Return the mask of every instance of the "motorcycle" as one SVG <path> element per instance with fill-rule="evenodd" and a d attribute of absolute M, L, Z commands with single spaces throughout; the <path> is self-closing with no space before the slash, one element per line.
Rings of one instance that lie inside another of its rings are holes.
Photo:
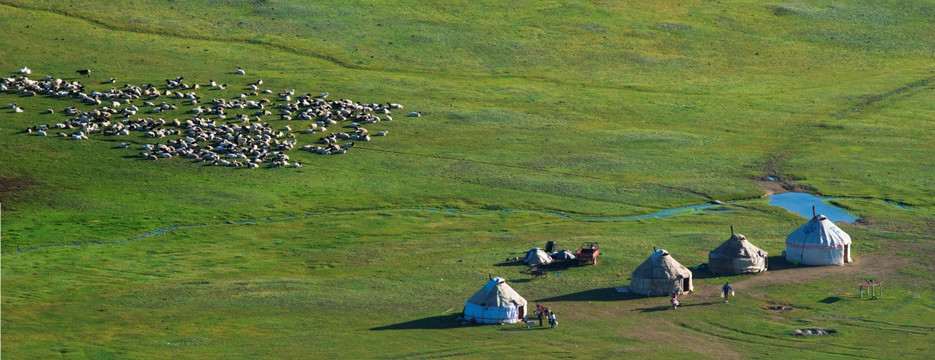
<path fill-rule="evenodd" d="M 670 303 L 672 307 L 673 310 L 677 309 L 677 307 L 681 305 L 680 301 L 677 296 L 675 296 L 670 299 Z"/>

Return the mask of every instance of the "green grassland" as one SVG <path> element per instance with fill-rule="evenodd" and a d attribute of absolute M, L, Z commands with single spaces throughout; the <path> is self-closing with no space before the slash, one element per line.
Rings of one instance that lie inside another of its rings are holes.
<path fill-rule="evenodd" d="M 2 207 L 2 355 L 12 358 L 442 358 L 540 357 L 543 350 L 557 357 L 792 358 L 895 357 L 924 358 L 935 349 L 935 249 L 935 75 L 933 1 L 692 1 L 356 2 L 252 1 L 0 1 L 0 74 L 30 66 L 36 79 L 47 75 L 82 81 L 91 90 L 111 89 L 104 81 L 115 76 L 118 85 L 154 83 L 183 75 L 188 83 L 227 82 L 228 90 L 199 89 L 202 99 L 233 98 L 259 77 L 276 93 L 289 89 L 364 102 L 402 102 L 406 110 L 370 130 L 390 130 L 390 136 L 361 144 L 343 156 L 320 156 L 296 150 L 289 155 L 304 168 L 248 170 L 206 166 L 183 158 L 139 160 L 135 148 L 154 141 L 136 133 L 121 137 L 94 135 L 87 142 L 21 133 L 28 126 L 63 121 L 63 107 L 92 108 L 72 100 L 0 93 L 2 104 L 18 102 L 26 113 L 0 109 L 0 203 Z M 755 180 L 769 176 L 840 199 L 835 201 L 862 219 L 840 226 L 854 238 L 855 264 L 827 269 L 778 268 L 763 275 L 730 277 L 740 295 L 728 307 L 713 292 L 725 280 L 700 273 L 683 309 L 663 311 L 666 299 L 631 298 L 614 292 L 654 247 L 666 248 L 687 267 L 707 262 L 707 253 L 728 237 L 730 224 L 774 256 L 784 249 L 784 237 L 806 220 L 768 204 Z M 528 300 L 543 300 L 558 312 L 560 328 L 546 332 L 515 326 L 463 326 L 455 320 L 465 301 L 490 275 L 505 277 Z M 605 254 L 598 266 L 574 268 L 535 281 L 502 261 L 551 239 L 570 249 L 585 241 L 599 241 Z M 588 221 L 583 219 L 641 215 L 713 200 L 725 201 L 730 212 L 680 215 L 663 219 Z M 880 301 L 860 301 L 855 284 L 876 276 L 889 285 Z M 839 333 L 825 337 L 793 337 L 795 328 L 832 328 Z M 160 117 L 188 119 L 185 105 Z M 271 124 L 304 129 L 306 122 L 272 120 Z M 321 137 L 296 132 L 301 146 Z M 92 68 L 92 77 L 80 80 L 73 70 Z M 767 310 L 778 303 L 794 311 Z"/>

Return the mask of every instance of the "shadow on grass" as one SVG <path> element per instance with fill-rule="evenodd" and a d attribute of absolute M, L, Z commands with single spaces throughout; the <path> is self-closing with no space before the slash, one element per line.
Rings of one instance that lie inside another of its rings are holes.
<path fill-rule="evenodd" d="M 702 279 L 715 278 L 723 276 L 723 275 L 713 273 L 710 271 L 706 269 L 705 270 L 691 269 L 693 279 Z"/>
<path fill-rule="evenodd" d="M 785 260 L 785 258 L 780 255 L 775 256 L 771 256 L 767 258 L 767 271 L 780 271 L 799 268 L 804 266 L 798 266 Z M 733 274 L 716 274 L 707 269 L 702 270 L 696 269 L 691 269 L 693 278 L 696 279 L 705 279 L 722 277 L 737 276 Z M 761 271 L 756 274 L 763 274 Z"/>
<path fill-rule="evenodd" d="M 449 314 L 447 315 L 443 315 L 430 317 L 394 324 L 372 328 L 369 330 L 402 330 L 425 329 L 448 329 L 462 327 L 468 325 L 462 325 L 462 321 L 458 320 L 459 314 Z"/>
<path fill-rule="evenodd" d="M 652 312 L 662 311 L 667 310 L 671 310 L 671 305 L 664 305 L 660 306 L 645 308 L 638 308 L 631 311 L 639 311 L 643 313 Z M 678 307 L 681 307 L 706 306 L 711 305 L 718 304 L 718 302 L 705 302 L 703 303 L 696 303 L 686 304 L 684 303 Z M 668 303 L 668 299 L 661 297 L 659 298 L 662 299 Z"/>
<path fill-rule="evenodd" d="M 610 288 L 606 288 L 589 290 L 557 296 L 549 298 L 540 299 L 539 301 L 546 302 L 579 301 L 614 301 L 638 298 L 635 295 L 626 293 L 619 293 L 612 287 Z"/>
<path fill-rule="evenodd" d="M 512 327 L 501 329 L 501 331 L 526 331 L 545 330 L 549 330 L 550 328 L 547 323 L 545 326 L 537 326 L 530 328 L 524 327 L 526 326 L 520 327 Z"/>
<path fill-rule="evenodd" d="M 779 271 L 793 269 L 801 267 L 789 262 L 781 255 L 767 257 L 767 271 Z"/>
<path fill-rule="evenodd" d="M 507 262 L 502 262 L 494 264 L 494 266 L 499 267 L 508 267 L 517 266 L 529 267 L 521 261 L 509 261 Z"/>

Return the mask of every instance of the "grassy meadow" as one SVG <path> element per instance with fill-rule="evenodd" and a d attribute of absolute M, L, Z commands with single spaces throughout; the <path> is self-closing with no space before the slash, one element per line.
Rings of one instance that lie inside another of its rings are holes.
<path fill-rule="evenodd" d="M 0 355 L 15 358 L 481 358 L 506 357 L 619 358 L 628 356 L 682 358 L 927 358 L 935 348 L 935 130 L 934 3 L 930 1 L 704 1 L 342 2 L 338 4 L 285 0 L 249 1 L 0 1 L 0 73 L 8 75 L 27 65 L 35 79 L 48 75 L 82 82 L 90 92 L 184 76 L 188 84 L 227 83 L 227 90 L 196 89 L 203 100 L 239 97 L 256 78 L 274 92 L 321 93 L 365 103 L 403 103 L 393 120 L 367 127 L 391 132 L 335 157 L 294 150 L 288 155 L 305 166 L 294 169 L 212 167 L 183 158 L 140 160 L 136 148 L 157 141 L 135 132 L 128 136 L 93 135 L 85 142 L 23 133 L 27 126 L 64 121 L 63 108 L 93 109 L 74 100 L 0 92 L 0 105 L 19 103 L 24 114 L 0 107 L 0 255 L 2 275 Z M 834 202 L 862 219 L 838 225 L 852 236 L 855 263 L 843 267 L 797 268 L 781 264 L 785 236 L 807 220 L 767 203 L 758 181 L 770 176 L 794 187 L 840 198 Z M 679 310 L 665 310 L 666 298 L 638 298 L 616 293 L 612 287 L 628 285 L 630 272 L 658 246 L 689 267 L 707 262 L 707 253 L 729 237 L 729 225 L 772 255 L 768 273 L 724 278 L 696 271 L 696 290 Z M 456 319 L 466 299 L 483 286 L 489 274 L 504 277 L 527 301 L 541 300 L 557 312 L 559 328 L 527 330 L 524 326 L 464 326 Z M 550 240 L 572 249 L 587 241 L 599 241 L 603 252 L 599 265 L 561 270 L 534 280 L 503 260 Z M 667 218 L 609 221 L 587 219 L 636 216 L 715 200 L 727 202 L 719 213 L 686 213 Z M 856 284 L 870 277 L 885 281 L 885 295 L 875 301 L 859 299 Z M 322 137 L 302 133 L 309 121 L 281 121 L 276 112 L 266 120 L 278 128 L 291 124 L 301 147 Z M 726 279 L 736 284 L 737 299 L 723 305 L 715 292 Z M 794 337 L 796 328 L 835 328 L 837 334 L 821 337 Z M 158 116 L 186 120 L 190 105 Z M 88 68 L 92 77 L 80 79 L 74 70 Z"/>

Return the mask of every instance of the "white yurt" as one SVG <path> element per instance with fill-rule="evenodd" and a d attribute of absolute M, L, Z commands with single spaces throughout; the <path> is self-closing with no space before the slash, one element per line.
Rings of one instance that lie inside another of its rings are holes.
<path fill-rule="evenodd" d="M 677 289 L 683 292 L 693 291 L 692 275 L 691 271 L 676 261 L 666 250 L 660 249 L 652 253 L 648 259 L 634 270 L 631 277 L 630 291 L 636 294 L 650 296 L 667 296 Z"/>
<path fill-rule="evenodd" d="M 851 262 L 850 250 L 851 240 L 850 236 L 838 227 L 825 216 L 820 214 L 815 216 L 804 225 L 787 236 L 786 242 L 787 246 L 784 255 L 787 261 L 805 265 L 841 265 Z"/>
<path fill-rule="evenodd" d="M 464 320 L 484 324 L 515 323 L 521 321 L 527 314 L 526 309 L 527 301 L 508 285 L 503 278 L 496 277 L 487 282 L 483 288 L 468 299 L 464 308 Z"/>
<path fill-rule="evenodd" d="M 744 235 L 732 233 L 731 237 L 715 249 L 709 253 L 709 257 L 708 270 L 716 274 L 724 274 L 729 275 L 761 272 L 767 270 L 767 253 L 761 249 L 750 243 Z"/>
<path fill-rule="evenodd" d="M 534 266 L 547 265 L 552 263 L 553 259 L 543 250 L 539 248 L 533 248 L 527 252 L 524 262 L 530 266 Z"/>

